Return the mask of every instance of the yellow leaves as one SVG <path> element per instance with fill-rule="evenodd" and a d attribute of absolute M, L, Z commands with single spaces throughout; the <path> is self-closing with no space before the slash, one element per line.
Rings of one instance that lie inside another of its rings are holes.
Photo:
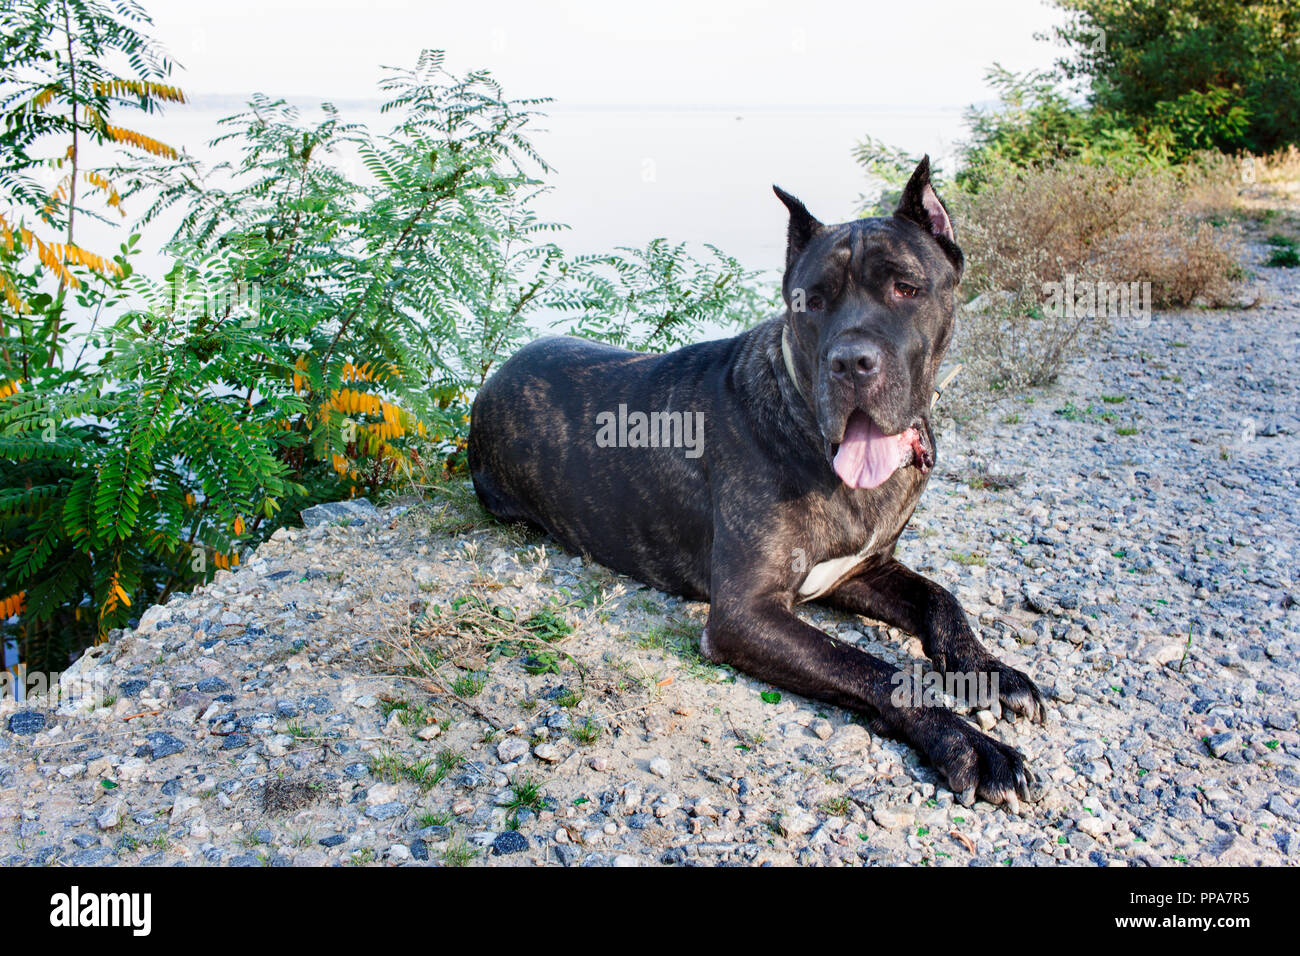
<path fill-rule="evenodd" d="M 138 132 L 114 126 L 108 125 L 105 130 L 106 135 L 114 141 L 137 148 L 154 155 L 169 159 L 177 159 L 179 154 L 173 147 Z"/>
<path fill-rule="evenodd" d="M 213 563 L 219 569 L 228 571 L 231 567 L 239 565 L 239 558 L 237 553 L 228 555 L 223 552 L 217 551 L 213 553 Z"/>
<path fill-rule="evenodd" d="M 335 471 L 341 475 L 346 475 L 349 471 L 349 462 L 344 456 L 334 453 L 332 456 L 332 465 Z"/>
<path fill-rule="evenodd" d="M 187 492 L 185 495 L 185 507 L 192 509 L 196 506 L 197 501 L 195 495 L 191 492 Z"/>
<path fill-rule="evenodd" d="M 0 400 L 7 398 L 17 393 L 21 390 L 22 379 L 13 380 L 9 379 L 0 380 Z"/>
<path fill-rule="evenodd" d="M 362 392 L 346 388 L 332 392 L 330 405 L 341 412 L 351 415 L 362 414 L 379 415 L 382 404 L 380 397 L 372 393 Z"/>
<path fill-rule="evenodd" d="M 0 620 L 4 620 L 11 616 L 19 614 L 25 606 L 25 591 L 21 591 L 14 594 L 0 598 Z"/>
<path fill-rule="evenodd" d="M 125 210 L 121 208 L 121 197 L 111 182 L 95 171 L 89 171 L 84 174 L 84 179 L 94 187 L 107 194 L 106 202 L 111 207 L 117 208 L 122 217 L 126 215 Z"/>
<path fill-rule="evenodd" d="M 245 526 L 241 516 L 236 516 L 232 526 L 234 533 L 237 537 L 243 535 Z"/>
<path fill-rule="evenodd" d="M 119 577 L 121 572 L 115 571 L 107 583 L 104 599 L 99 611 L 100 625 L 100 640 L 105 638 L 105 621 L 120 605 L 131 606 L 131 601 L 129 595 L 120 582 Z"/>
<path fill-rule="evenodd" d="M 118 78 L 105 82 L 98 81 L 93 84 L 94 92 L 98 95 L 111 96 L 121 98 L 132 94 L 142 98 L 182 103 L 186 102 L 185 94 L 179 88 L 150 81 L 131 80 Z"/>
<path fill-rule="evenodd" d="M 29 229 L 20 225 L 17 231 L 27 249 L 34 249 L 40 262 L 53 274 L 73 289 L 81 288 L 81 282 L 66 266 L 79 265 L 108 278 L 122 273 L 118 264 L 73 244 L 47 243 Z M 11 297 L 6 292 L 6 300 Z"/>
<path fill-rule="evenodd" d="M 3 292 L 4 299 L 15 314 L 23 314 L 29 311 L 28 305 L 23 299 L 15 286 L 4 275 L 0 273 L 0 288 Z"/>
<path fill-rule="evenodd" d="M 59 86 L 48 86 L 39 93 L 32 99 L 31 104 L 32 109 L 37 110 L 42 109 L 52 101 L 59 90 Z"/>

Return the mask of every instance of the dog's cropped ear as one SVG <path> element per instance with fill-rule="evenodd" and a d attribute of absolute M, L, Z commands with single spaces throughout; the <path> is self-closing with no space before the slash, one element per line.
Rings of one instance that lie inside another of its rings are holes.
<path fill-rule="evenodd" d="M 929 158 L 926 154 L 918 164 L 903 192 L 894 215 L 920 225 L 933 235 L 953 261 L 960 275 L 964 262 L 963 254 L 957 245 L 953 225 L 945 206 L 932 186 Z"/>
<path fill-rule="evenodd" d="M 786 265 L 788 271 L 813 237 L 824 225 L 812 216 L 802 202 L 774 184 L 773 189 L 776 195 L 787 208 L 790 214 L 788 230 L 788 239 Z"/>

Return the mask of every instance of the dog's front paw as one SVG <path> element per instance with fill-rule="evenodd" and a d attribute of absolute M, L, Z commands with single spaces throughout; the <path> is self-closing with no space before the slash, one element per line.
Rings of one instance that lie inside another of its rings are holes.
<path fill-rule="evenodd" d="M 979 731 L 964 720 L 948 711 L 937 711 L 929 715 L 918 742 L 932 763 L 945 777 L 950 787 L 964 805 L 969 806 L 977 797 L 995 805 L 1004 805 L 1013 812 L 1019 813 L 1020 801 L 1030 802 L 1035 796 L 1024 761 L 1019 752 Z"/>
<path fill-rule="evenodd" d="M 994 671 L 998 681 L 998 699 L 1001 713 L 1007 713 L 1025 717 L 1034 722 L 1042 724 L 1046 722 L 1046 706 L 1041 693 L 1034 682 L 1024 673 L 996 662 Z"/>

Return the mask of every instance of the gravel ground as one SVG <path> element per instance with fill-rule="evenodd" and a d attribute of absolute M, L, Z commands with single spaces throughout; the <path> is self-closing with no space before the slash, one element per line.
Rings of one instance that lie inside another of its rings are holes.
<path fill-rule="evenodd" d="M 147 612 L 138 626 L 84 657 L 64 675 L 58 709 L 0 703 L 0 864 L 189 865 L 482 864 L 589 865 L 702 864 L 1117 865 L 1294 863 L 1300 855 L 1300 736 L 1294 565 L 1300 468 L 1295 376 L 1300 270 L 1260 270 L 1265 299 L 1249 311 L 1157 315 L 1147 328 L 1118 328 L 1105 350 L 1077 362 L 1055 387 L 1009 401 L 974 424 L 941 426 L 939 468 L 899 548 L 901 559 L 953 589 L 990 646 L 1034 676 L 1052 702 L 1048 726 L 999 722 L 991 732 L 1021 748 L 1047 792 L 1018 815 L 979 802 L 966 809 L 907 747 L 872 735 L 849 713 L 784 693 L 701 660 L 693 647 L 706 608 L 667 597 L 511 529 L 482 526 L 455 499 L 326 512 L 324 524 L 277 534 L 235 572 Z M 855 617 L 805 607 L 809 620 L 906 667 L 920 656 L 919 642 Z"/>

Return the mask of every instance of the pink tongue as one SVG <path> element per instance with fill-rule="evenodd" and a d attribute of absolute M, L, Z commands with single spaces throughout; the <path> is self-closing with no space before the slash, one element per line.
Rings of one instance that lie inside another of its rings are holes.
<path fill-rule="evenodd" d="M 892 475 L 900 463 L 903 443 L 901 435 L 887 436 L 863 413 L 856 411 L 850 415 L 843 439 L 834 458 L 834 470 L 844 483 L 855 488 L 875 488 Z"/>

